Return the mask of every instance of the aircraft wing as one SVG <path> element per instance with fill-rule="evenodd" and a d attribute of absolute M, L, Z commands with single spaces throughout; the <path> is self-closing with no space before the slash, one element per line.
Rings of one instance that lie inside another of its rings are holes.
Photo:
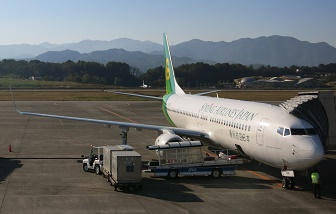
<path fill-rule="evenodd" d="M 143 129 L 152 130 L 156 131 L 161 132 L 167 131 L 172 132 L 178 135 L 200 139 L 209 140 L 210 137 L 207 133 L 194 130 L 180 128 L 174 127 L 155 125 L 135 123 L 124 122 L 104 120 L 93 119 L 67 116 L 47 114 L 30 112 L 26 112 L 18 110 L 14 98 L 11 88 L 10 88 L 13 104 L 14 107 L 17 112 L 22 115 L 27 115 L 45 117 L 70 120 L 78 121 L 95 123 L 107 125 L 119 126 L 119 128 L 124 129 L 134 128 L 139 131 Z M 154 97 L 157 99 L 162 100 L 162 98 L 158 97 Z"/>
<path fill-rule="evenodd" d="M 162 132 L 169 130 L 167 131 L 173 132 L 178 135 L 195 138 L 200 139 L 209 139 L 209 135 L 206 133 L 201 132 L 187 129 L 173 127 L 156 125 L 142 124 L 138 123 L 120 122 L 116 121 L 102 120 L 86 118 L 74 117 L 58 115 L 47 114 L 28 112 L 19 111 L 16 106 L 14 101 L 14 106 L 16 111 L 20 114 L 23 115 L 27 115 L 45 117 L 53 118 L 70 120 L 95 123 L 101 124 L 117 126 L 122 129 L 125 129 L 134 128 L 139 131 L 143 129 L 152 130 Z"/>

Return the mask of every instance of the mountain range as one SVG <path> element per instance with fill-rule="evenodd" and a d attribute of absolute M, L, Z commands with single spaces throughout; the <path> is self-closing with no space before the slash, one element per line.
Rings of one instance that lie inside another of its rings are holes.
<path fill-rule="evenodd" d="M 246 65 L 259 64 L 284 67 L 293 65 L 302 66 L 315 66 L 322 64 L 336 63 L 336 48 L 324 42 L 312 43 L 305 41 L 301 41 L 292 37 L 276 36 L 270 36 L 268 37 L 259 37 L 254 39 L 246 38 L 237 40 L 230 42 L 220 42 L 204 41 L 195 39 L 172 46 L 171 49 L 175 66 L 198 62 L 204 62 L 210 64 L 230 62 L 228 63 L 238 63 Z M 143 71 L 163 65 L 163 45 L 148 41 L 141 41 L 124 38 L 109 41 L 86 40 L 76 43 L 71 43 L 56 45 L 55 44 L 43 43 L 39 45 L 30 45 L 26 44 L 16 45 L 0 45 L 0 59 L 6 59 L 10 58 L 27 60 L 34 59 L 49 62 L 64 62 L 68 60 L 76 61 L 80 60 L 89 61 L 96 61 L 104 64 L 110 61 L 117 61 L 124 62 Z"/>

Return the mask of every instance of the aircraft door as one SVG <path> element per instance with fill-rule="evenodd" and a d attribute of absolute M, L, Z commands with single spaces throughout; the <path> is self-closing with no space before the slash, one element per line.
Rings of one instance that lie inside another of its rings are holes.
<path fill-rule="evenodd" d="M 258 126 L 258 128 L 256 136 L 256 141 L 259 146 L 263 146 L 264 142 L 264 130 L 265 128 L 268 124 L 269 119 L 265 118 L 263 118 L 260 122 Z"/>
<path fill-rule="evenodd" d="M 198 119 L 197 117 L 197 127 L 200 129 L 202 129 L 203 123 L 203 119 L 204 121 L 205 115 L 204 114 L 200 114 L 199 117 Z"/>

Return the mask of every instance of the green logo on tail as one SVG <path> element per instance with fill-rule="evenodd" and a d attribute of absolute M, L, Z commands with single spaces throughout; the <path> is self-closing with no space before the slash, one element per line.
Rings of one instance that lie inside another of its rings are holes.
<path fill-rule="evenodd" d="M 175 92 L 174 78 L 172 62 L 171 61 L 171 57 L 170 53 L 169 46 L 166 34 L 164 34 L 164 45 L 165 63 L 165 71 L 166 89 L 166 94 L 174 94 Z"/>

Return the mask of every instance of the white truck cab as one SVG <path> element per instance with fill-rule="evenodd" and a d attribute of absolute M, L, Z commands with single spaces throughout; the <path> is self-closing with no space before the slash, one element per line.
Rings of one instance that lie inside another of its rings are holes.
<path fill-rule="evenodd" d="M 101 174 L 103 167 L 102 169 L 103 163 L 103 146 L 92 146 L 91 144 L 91 150 L 89 156 L 86 156 L 82 155 L 82 158 L 84 158 L 82 162 L 83 162 L 83 170 L 87 172 L 90 171 L 94 171 L 97 175 L 100 174 Z"/>

